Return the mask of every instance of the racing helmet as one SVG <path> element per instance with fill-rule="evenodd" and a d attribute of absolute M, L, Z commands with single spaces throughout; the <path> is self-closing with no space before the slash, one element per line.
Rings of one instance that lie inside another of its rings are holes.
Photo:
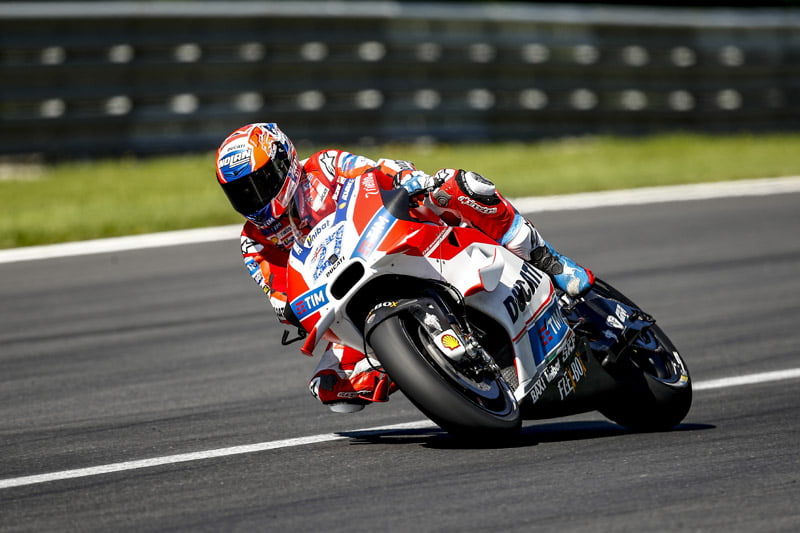
<path fill-rule="evenodd" d="M 260 227 L 268 227 L 285 213 L 298 186 L 301 170 L 294 145 L 275 123 L 252 123 L 237 129 L 224 140 L 217 151 L 216 158 L 216 173 L 218 181 L 235 210 Z"/>

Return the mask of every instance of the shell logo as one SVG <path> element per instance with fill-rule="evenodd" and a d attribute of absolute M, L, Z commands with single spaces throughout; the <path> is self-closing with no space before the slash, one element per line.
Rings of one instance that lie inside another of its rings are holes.
<path fill-rule="evenodd" d="M 442 345 L 446 348 L 450 349 L 451 351 L 456 349 L 460 347 L 460 343 L 458 339 L 454 336 L 450 334 L 446 334 L 441 337 L 440 341 Z"/>

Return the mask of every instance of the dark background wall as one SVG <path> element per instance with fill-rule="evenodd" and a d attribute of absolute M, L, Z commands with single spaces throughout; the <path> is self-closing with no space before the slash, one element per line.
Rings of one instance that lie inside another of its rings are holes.
<path fill-rule="evenodd" d="M 781 8 L 700 8 L 541 3 L 289 2 L 68 2 L 48 3 L 0 3 L 0 154 L 40 153 L 55 158 L 137 153 L 144 154 L 210 150 L 233 128 L 250 121 L 277 121 L 296 141 L 338 142 L 432 139 L 447 141 L 521 139 L 599 133 L 634 134 L 678 130 L 709 131 L 786 131 L 800 128 L 800 11 Z"/>

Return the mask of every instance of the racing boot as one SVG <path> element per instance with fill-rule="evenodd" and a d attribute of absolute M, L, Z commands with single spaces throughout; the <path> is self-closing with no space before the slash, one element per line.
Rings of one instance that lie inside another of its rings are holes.
<path fill-rule="evenodd" d="M 531 251 L 530 263 L 550 276 L 557 287 L 573 298 L 584 295 L 591 288 L 595 279 L 594 274 L 571 259 L 558 253 L 548 242 L 542 241 L 543 245 L 535 248 Z"/>
<path fill-rule="evenodd" d="M 543 239 L 533 224 L 517 213 L 515 219 L 510 229 L 501 241 L 505 247 L 530 263 L 550 276 L 557 288 L 574 298 L 583 295 L 590 289 L 594 282 L 594 274 L 571 259 L 558 253 L 552 246 Z"/>
<path fill-rule="evenodd" d="M 309 383 L 309 389 L 313 395 L 334 412 L 341 413 L 352 413 L 362 410 L 367 405 L 374 402 L 387 402 L 390 394 L 396 390 L 396 385 L 390 381 L 385 373 L 375 368 L 368 358 L 358 351 L 339 344 L 332 344 L 324 354 L 316 371 Z"/>

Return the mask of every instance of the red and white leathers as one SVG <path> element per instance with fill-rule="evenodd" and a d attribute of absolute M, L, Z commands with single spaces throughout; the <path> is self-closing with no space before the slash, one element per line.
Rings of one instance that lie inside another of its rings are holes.
<path fill-rule="evenodd" d="M 532 251 L 546 244 L 532 224 L 523 218 L 509 202 L 497 192 L 493 183 L 476 173 L 455 169 L 441 169 L 433 177 L 418 171 L 409 162 L 386 159 L 376 161 L 339 150 L 319 151 L 301 163 L 302 173 L 295 197 L 296 208 L 313 223 L 334 210 L 336 192 L 344 180 L 356 177 L 371 168 L 377 167 L 391 180 L 378 185 L 387 189 L 397 186 L 408 187 L 408 179 L 422 180 L 424 188 L 436 186 L 432 192 L 427 192 L 419 209 L 432 211 L 448 224 L 472 226 L 482 231 L 524 259 L 531 259 Z M 361 351 L 331 342 L 323 355 L 309 384 L 312 394 L 336 412 L 349 412 L 360 410 L 366 403 L 386 401 L 394 388 L 386 376 Z M 290 325 L 293 318 L 286 297 L 286 280 L 287 264 L 294 237 L 288 218 L 285 216 L 263 229 L 250 222 L 245 223 L 241 236 L 242 254 L 249 273 L 267 295 L 281 321 Z"/>

